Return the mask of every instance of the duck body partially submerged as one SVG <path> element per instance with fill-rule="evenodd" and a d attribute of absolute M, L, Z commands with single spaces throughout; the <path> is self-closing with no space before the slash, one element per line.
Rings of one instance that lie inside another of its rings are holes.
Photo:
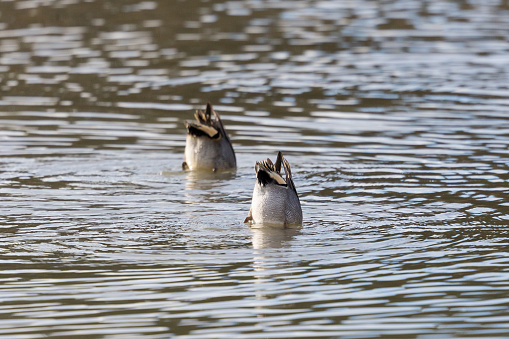
<path fill-rule="evenodd" d="M 188 170 L 202 170 L 206 171 L 231 170 L 236 168 L 236 159 L 232 144 L 224 127 L 219 115 L 213 110 L 212 105 L 208 103 L 205 111 L 197 110 L 195 114 L 196 121 L 188 121 L 185 123 L 187 131 L 183 169 Z"/>
<path fill-rule="evenodd" d="M 281 152 L 278 152 L 277 160 L 274 164 L 270 159 L 256 162 L 255 171 L 257 177 L 253 193 L 251 208 L 248 216 L 245 221 L 257 224 L 278 225 L 297 225 L 302 223 L 302 211 L 298 195 L 292 177 L 289 163 L 283 156 Z M 285 179 L 281 174 L 281 168 L 283 168 L 285 173 Z"/>

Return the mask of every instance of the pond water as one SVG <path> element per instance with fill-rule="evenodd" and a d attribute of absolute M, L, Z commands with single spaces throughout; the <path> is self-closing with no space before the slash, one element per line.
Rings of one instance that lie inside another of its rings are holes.
<path fill-rule="evenodd" d="M 285 1 L 261 0 L 230 1 L 0 0 L 0 338 L 312 338 L 447 338 L 462 337 L 507 338 L 509 334 L 509 167 L 509 2 L 505 0 Z M 254 161 L 274 157 L 280 149 L 290 163 L 303 208 L 304 224 L 297 228 L 255 228 L 242 223 L 248 212 L 255 178 Z M 221 115 L 237 154 L 238 170 L 232 173 L 202 175 L 181 171 L 185 141 L 184 121 L 209 100 Z"/>

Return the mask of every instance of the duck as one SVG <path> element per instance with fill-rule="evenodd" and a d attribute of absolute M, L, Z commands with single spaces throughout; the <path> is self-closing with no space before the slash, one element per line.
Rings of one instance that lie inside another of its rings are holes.
<path fill-rule="evenodd" d="M 296 188 L 293 181 L 289 162 L 283 156 L 282 152 L 279 150 L 275 164 L 268 158 L 264 161 L 257 161 L 255 165 L 256 180 L 253 193 L 251 207 L 248 215 L 244 222 L 249 222 L 253 224 L 257 224 L 280 225 L 285 226 L 302 224 L 303 216 L 300 202 Z M 281 167 L 283 167 L 285 174 L 284 179 L 281 173 Z"/>
<path fill-rule="evenodd" d="M 219 115 L 213 108 L 210 102 L 206 106 L 206 110 L 197 110 L 195 114 L 195 121 L 186 121 L 185 124 L 187 132 L 184 159 L 181 167 L 185 170 L 195 170 L 210 171 L 231 170 L 236 169 L 236 156 L 232 144 Z"/>

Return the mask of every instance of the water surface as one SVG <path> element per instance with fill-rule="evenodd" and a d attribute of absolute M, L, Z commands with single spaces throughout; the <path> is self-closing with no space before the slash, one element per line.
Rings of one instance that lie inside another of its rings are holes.
<path fill-rule="evenodd" d="M 0 252 L 0 338 L 72 337 L 89 338 L 321 338 L 506 338 L 509 332 L 508 159 L 509 129 L 509 6 L 507 1 L 180 1 L 19 0 L 0 2 Z M 289 161 L 304 211 L 303 227 L 285 229 L 248 227 L 243 221 L 249 210 L 254 180 L 254 161 L 275 156 L 280 149 Z M 181 171 L 185 141 L 184 121 L 209 100 L 221 115 L 237 152 L 238 170 L 233 173 L 202 175 Z"/>

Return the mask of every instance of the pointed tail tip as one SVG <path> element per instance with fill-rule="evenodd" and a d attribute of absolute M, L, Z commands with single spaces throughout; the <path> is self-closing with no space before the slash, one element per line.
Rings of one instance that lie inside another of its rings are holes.
<path fill-rule="evenodd" d="M 212 104 L 209 102 L 207 102 L 206 107 L 205 113 L 208 118 L 209 116 L 209 120 L 212 115 L 214 111 L 213 110 Z"/>
<path fill-rule="evenodd" d="M 281 170 L 281 165 L 283 161 L 283 155 L 281 151 L 278 151 L 277 158 L 276 157 L 275 167 L 276 171 L 280 172 Z"/>

